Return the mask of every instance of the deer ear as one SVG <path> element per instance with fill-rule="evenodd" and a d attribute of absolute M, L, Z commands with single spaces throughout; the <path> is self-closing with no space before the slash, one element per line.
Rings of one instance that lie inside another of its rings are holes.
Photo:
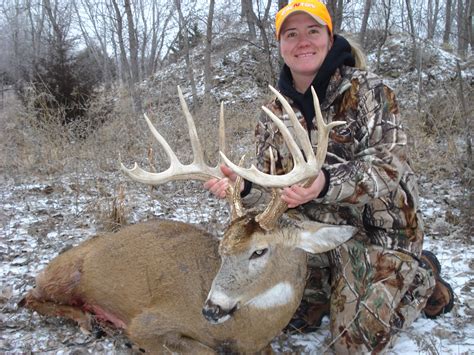
<path fill-rule="evenodd" d="M 299 223 L 300 229 L 299 228 L 296 247 L 314 254 L 326 252 L 332 250 L 345 242 L 354 236 L 357 230 L 356 227 L 344 225 L 334 225 L 324 224 L 316 222 L 305 221 Z"/>

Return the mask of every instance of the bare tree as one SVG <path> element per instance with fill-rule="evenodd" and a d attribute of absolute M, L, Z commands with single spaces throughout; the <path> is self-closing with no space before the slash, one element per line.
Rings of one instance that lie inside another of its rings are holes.
<path fill-rule="evenodd" d="M 330 13 L 332 18 L 333 26 L 333 30 L 334 32 L 338 32 L 340 31 L 342 27 L 343 15 L 343 10 L 344 4 L 343 0 L 328 0 L 327 3 L 328 10 Z"/>
<path fill-rule="evenodd" d="M 413 13 L 411 5 L 411 0 L 405 0 L 407 9 L 407 14 L 409 22 L 409 28 L 410 28 L 409 32 L 412 39 L 413 44 L 414 54 L 415 56 L 416 42 L 416 31 L 414 23 Z"/>
<path fill-rule="evenodd" d="M 386 41 L 388 37 L 391 18 L 392 4 L 392 0 L 385 0 L 381 1 L 382 5 L 384 24 L 382 37 L 377 47 L 376 66 L 376 71 L 378 71 L 380 67 L 380 60 L 382 52 L 382 48 Z"/>
<path fill-rule="evenodd" d="M 140 76 L 142 79 L 146 77 L 147 61 L 147 51 L 149 47 L 150 37 L 151 33 L 149 27 L 152 26 L 147 16 L 149 9 L 149 5 L 146 0 L 138 0 L 136 3 L 136 11 L 137 17 L 134 21 L 136 30 L 137 44 L 139 56 L 139 68 Z M 142 24 L 140 30 L 139 28 L 138 23 Z"/>
<path fill-rule="evenodd" d="M 130 80 L 130 67 L 128 59 L 127 52 L 124 40 L 123 29 L 123 16 L 121 11 L 118 5 L 117 0 L 111 0 L 114 12 L 112 13 L 114 26 L 114 33 L 116 36 L 116 42 L 114 37 L 113 43 L 118 43 L 118 49 L 116 44 L 114 46 L 116 51 L 119 58 L 119 63 L 121 78 L 122 82 L 128 84 Z"/>
<path fill-rule="evenodd" d="M 45 12 L 43 7 L 39 6 L 33 7 L 30 0 L 27 0 L 26 5 L 30 27 L 31 43 L 33 54 L 31 58 L 31 67 L 32 71 L 37 65 L 37 61 L 41 54 L 42 41 L 45 19 Z M 31 71 L 30 73 L 30 79 L 31 77 Z"/>
<path fill-rule="evenodd" d="M 30 80 L 33 72 L 33 66 L 37 58 L 35 50 L 32 54 L 27 48 L 35 48 L 31 45 L 34 41 L 38 45 L 39 38 L 35 36 L 38 26 L 36 21 L 29 21 L 34 16 L 25 17 L 25 8 L 28 13 L 35 11 L 30 7 L 23 4 L 21 0 L 16 0 L 8 3 L 2 2 L 0 10 L 0 14 L 5 22 L 5 40 L 4 47 L 11 53 L 9 57 L 4 60 L 5 64 L 5 70 L 15 83 L 17 91 L 21 89 L 19 85 L 20 78 Z M 28 26 L 30 30 L 25 30 Z"/>
<path fill-rule="evenodd" d="M 278 9 L 281 9 L 288 4 L 288 0 L 278 0 Z"/>
<path fill-rule="evenodd" d="M 452 14 L 451 16 L 452 8 L 452 0 L 446 0 L 446 4 L 445 6 L 446 10 L 445 19 L 445 25 L 443 37 L 443 43 L 448 45 L 449 41 L 451 32 L 452 20 Z"/>
<path fill-rule="evenodd" d="M 440 11 L 439 0 L 428 0 L 427 17 L 427 39 L 432 40 L 433 40 L 437 27 L 437 23 Z"/>
<path fill-rule="evenodd" d="M 464 56 L 466 52 L 468 41 L 467 27 L 466 20 L 466 8 L 470 0 L 462 1 L 464 0 L 457 0 L 457 13 L 458 33 L 457 31 L 458 44 L 457 42 L 458 53 Z"/>
<path fill-rule="evenodd" d="M 471 48 L 471 52 L 474 51 L 474 26 L 473 22 L 474 18 L 474 5 L 473 0 L 469 0 L 468 2 L 468 6 L 467 8 L 468 10 L 466 14 L 466 30 L 468 37 L 468 43 L 470 44 Z"/>
<path fill-rule="evenodd" d="M 166 2 L 166 6 L 162 5 L 157 8 L 157 2 L 153 0 L 153 9 L 154 18 L 152 30 L 152 40 L 150 54 L 150 65 L 149 74 L 153 73 L 161 62 L 161 57 L 166 57 L 166 55 L 163 55 L 163 49 L 171 18 L 174 12 L 174 8 L 172 4 Z"/>
<path fill-rule="evenodd" d="M 273 69 L 271 47 L 267 32 L 267 30 L 269 27 L 268 23 L 269 19 L 269 14 L 271 6 L 271 0 L 267 0 L 264 11 L 262 16 L 261 11 L 258 12 L 259 16 L 258 16 L 252 11 L 254 17 L 254 21 L 258 26 L 261 37 L 263 44 L 263 50 L 267 58 L 267 76 L 269 83 L 276 82 L 276 76 Z"/>
<path fill-rule="evenodd" d="M 211 80 L 212 71 L 211 64 L 212 40 L 212 31 L 215 0 L 209 0 L 209 9 L 207 21 L 206 41 L 205 58 L 204 64 L 205 64 L 204 72 L 205 86 L 204 98 L 205 106 L 209 107 L 210 98 Z"/>
<path fill-rule="evenodd" d="M 253 42 L 256 38 L 256 21 L 255 23 L 256 16 L 254 12 L 252 4 L 252 0 L 241 0 L 241 17 L 243 20 L 244 18 L 247 23 L 249 31 L 249 39 Z"/>
<path fill-rule="evenodd" d="M 187 23 L 183 15 L 181 5 L 181 0 L 174 0 L 176 8 L 178 13 L 179 19 L 179 31 L 183 38 L 183 47 L 186 64 L 188 76 L 191 86 L 194 103 L 197 99 L 197 90 L 194 77 L 194 73 L 193 65 L 191 60 L 189 44 L 188 31 Z"/>
<path fill-rule="evenodd" d="M 107 43 L 109 27 L 107 19 L 108 17 L 107 10 L 102 1 L 81 0 L 80 4 L 73 2 L 77 20 L 83 37 L 87 45 L 92 51 L 96 59 L 96 61 L 102 65 L 102 70 L 106 88 L 110 88 L 113 83 L 112 67 L 108 52 Z M 85 22 L 82 17 L 87 17 Z M 81 5 L 80 10 L 78 5 Z"/>
<path fill-rule="evenodd" d="M 473 9 L 472 0 L 458 0 L 457 7 L 458 38 L 458 53 L 462 56 L 466 56 L 469 45 L 473 43 L 472 34 L 472 29 Z"/>
<path fill-rule="evenodd" d="M 371 8 L 372 0 L 366 0 L 365 3 L 364 10 L 359 37 L 359 42 L 364 48 L 365 46 L 365 40 L 367 25 L 370 14 Z"/>
<path fill-rule="evenodd" d="M 137 85 L 140 81 L 140 77 L 138 55 L 138 42 L 132 10 L 130 0 L 124 0 L 125 11 L 127 18 L 128 31 L 128 35 L 130 62 L 130 85 L 134 106 L 135 112 L 142 112 L 142 108 L 141 95 L 137 91 Z"/>

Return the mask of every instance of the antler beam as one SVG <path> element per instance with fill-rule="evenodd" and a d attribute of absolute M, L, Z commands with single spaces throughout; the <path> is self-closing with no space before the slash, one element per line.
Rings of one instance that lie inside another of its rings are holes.
<path fill-rule="evenodd" d="M 334 127 L 346 123 L 343 121 L 336 121 L 325 125 L 320 108 L 318 97 L 313 87 L 311 87 L 315 111 L 318 134 L 318 141 L 317 154 L 315 155 L 307 132 L 298 121 L 295 113 L 288 102 L 277 90 L 270 86 L 270 88 L 275 94 L 282 104 L 289 117 L 294 129 L 297 138 L 306 157 L 306 161 L 300 150 L 285 125 L 278 117 L 265 107 L 262 108 L 277 126 L 283 136 L 294 161 L 293 169 L 288 173 L 284 175 L 276 175 L 266 174 L 258 170 L 252 165 L 250 169 L 244 169 L 236 166 L 223 157 L 226 163 L 239 175 L 259 185 L 273 188 L 271 200 L 266 209 L 255 218 L 263 229 L 270 230 L 274 228 L 280 216 L 288 209 L 288 205 L 283 201 L 277 188 L 289 186 L 300 183 L 305 187 L 309 187 L 317 177 L 326 158 L 330 130 Z M 273 156 L 272 150 L 270 156 Z M 272 161 L 272 170 L 274 164 Z"/>
<path fill-rule="evenodd" d="M 269 86 L 273 93 L 278 97 L 289 117 L 294 129 L 296 137 L 304 153 L 304 156 L 285 124 L 272 112 L 267 107 L 261 107 L 279 129 L 284 139 L 293 158 L 294 164 L 293 169 L 286 174 L 281 176 L 268 174 L 261 172 L 253 165 L 249 168 L 245 169 L 238 166 L 233 163 L 221 152 L 221 157 L 227 165 L 239 175 L 248 180 L 265 187 L 284 187 L 299 183 L 311 178 L 316 178 L 326 157 L 329 131 L 334 127 L 346 123 L 342 121 L 336 121 L 329 124 L 325 124 L 319 107 L 319 101 L 313 87 L 312 90 L 317 122 L 318 132 L 318 152 L 317 157 L 314 153 L 306 130 L 302 127 L 297 118 L 295 113 L 285 98 L 275 88 Z"/>
<path fill-rule="evenodd" d="M 186 119 L 193 152 L 193 163 L 186 165 L 181 163 L 167 142 L 159 132 L 155 128 L 145 113 L 144 116 L 148 126 L 153 135 L 164 149 L 170 161 L 170 165 L 168 169 L 159 173 L 154 173 L 146 171 L 141 168 L 135 163 L 133 168 L 129 169 L 121 163 L 121 169 L 132 179 L 139 182 L 147 184 L 156 185 L 176 180 L 197 180 L 206 181 L 212 178 L 222 178 L 223 176 L 219 166 L 222 161 L 215 167 L 210 167 L 205 163 L 204 156 L 193 118 L 185 101 L 180 87 L 178 85 L 178 94 L 181 106 Z M 234 186 L 229 186 L 227 193 L 227 198 L 231 208 L 231 214 L 233 219 L 237 218 L 243 215 L 243 210 L 240 195 L 240 185 L 242 180 L 239 178 Z M 219 150 L 225 154 L 225 138 L 224 115 L 223 103 L 221 103 L 220 113 L 219 134 Z"/>
<path fill-rule="evenodd" d="M 154 173 L 146 171 L 141 168 L 135 163 L 133 168 L 129 169 L 121 163 L 121 169 L 131 178 L 136 181 L 147 184 L 155 185 L 164 183 L 175 180 L 199 180 L 206 181 L 212 178 L 222 178 L 223 176 L 219 166 L 211 167 L 205 163 L 201 145 L 192 116 L 182 94 L 180 87 L 178 85 L 178 93 L 182 109 L 186 118 L 193 152 L 194 159 L 192 163 L 184 166 L 179 160 L 167 142 L 159 132 L 155 128 L 145 113 L 144 116 L 150 130 L 156 139 L 164 149 L 170 161 L 170 167 L 165 171 L 158 173 Z M 221 104 L 219 136 L 220 150 L 224 150 L 225 143 L 224 140 L 225 133 L 223 113 L 223 108 Z"/>

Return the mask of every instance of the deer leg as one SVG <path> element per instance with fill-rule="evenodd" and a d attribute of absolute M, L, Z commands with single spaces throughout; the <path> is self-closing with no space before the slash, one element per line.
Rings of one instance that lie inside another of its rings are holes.
<path fill-rule="evenodd" d="M 216 353 L 213 349 L 193 339 L 189 338 L 178 332 L 169 332 L 159 336 L 143 338 L 137 341 L 138 348 L 143 349 L 146 353 L 155 354 L 173 353 L 184 354 L 211 354 L 215 355 Z M 129 337 L 134 341 L 135 336 L 130 335 Z"/>
<path fill-rule="evenodd" d="M 182 334 L 174 332 L 169 332 L 162 337 L 163 340 L 161 349 L 168 350 L 174 353 L 197 354 L 211 354 L 215 355 L 216 353 L 213 349 L 195 340 L 182 335 Z"/>
<path fill-rule="evenodd" d="M 40 314 L 45 316 L 64 317 L 68 318 L 77 322 L 80 327 L 85 330 L 89 332 L 93 332 L 93 317 L 89 314 L 84 312 L 80 309 L 76 307 L 57 303 L 50 301 L 43 301 L 39 300 L 33 296 L 29 293 L 20 301 L 18 305 L 22 307 L 28 308 L 39 313 Z"/>
<path fill-rule="evenodd" d="M 170 321 L 158 314 L 151 311 L 142 313 L 133 319 L 126 331 L 129 338 L 141 349 L 148 353 L 155 354 L 172 353 L 195 354 L 217 354 L 214 350 L 206 345 L 177 331 L 169 331 L 170 327 Z M 176 327 L 171 327 L 175 329 Z"/>

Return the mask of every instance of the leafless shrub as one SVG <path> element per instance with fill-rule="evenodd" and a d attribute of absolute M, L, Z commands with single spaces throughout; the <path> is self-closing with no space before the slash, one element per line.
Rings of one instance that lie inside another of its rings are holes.
<path fill-rule="evenodd" d="M 464 234 L 468 240 L 472 234 L 472 223 L 473 207 L 472 203 L 473 177 L 472 164 L 465 136 L 469 131 L 469 121 L 463 116 L 467 113 L 462 111 L 458 93 L 454 86 L 445 85 L 437 94 L 423 100 L 420 111 L 414 110 L 404 112 L 405 122 L 409 130 L 412 163 L 416 172 L 425 178 L 434 182 L 440 180 L 450 180 L 455 184 L 460 184 L 464 195 L 456 197 L 456 205 L 460 212 L 460 216 L 456 216 L 456 225 L 463 226 Z M 472 102 L 472 92 L 467 92 L 466 102 Z M 468 114 L 472 116 L 472 105 Z M 454 218 L 448 214 L 446 220 Z"/>
<path fill-rule="evenodd" d="M 404 122 L 408 127 L 413 144 L 412 145 L 413 161 L 418 171 L 423 171 L 424 174 L 440 178 L 448 178 L 454 175 L 461 177 L 466 166 L 466 148 L 462 137 L 466 129 L 463 114 L 460 109 L 460 105 L 457 93 L 454 88 L 447 86 L 437 94 L 429 97 L 425 97 L 419 111 L 413 110 L 404 113 L 405 118 Z"/>
<path fill-rule="evenodd" d="M 125 191 L 123 185 L 118 185 L 116 195 L 113 199 L 110 204 L 108 213 L 104 215 L 101 221 L 104 227 L 102 228 L 106 231 L 116 231 L 123 226 L 127 224 L 126 211 L 125 195 Z"/>
<path fill-rule="evenodd" d="M 51 112 L 48 113 L 48 122 L 43 122 L 35 125 L 35 121 L 30 119 L 29 111 L 23 107 L 13 95 L 8 98 L 8 102 L 0 116 L 2 121 L 1 139 L 2 151 L 6 152 L 2 156 L 1 166 L 6 171 L 18 173 L 27 172 L 33 170 L 48 172 L 56 171 L 61 168 L 64 164 L 65 159 L 63 147 L 67 141 L 67 133 L 59 123 L 57 117 L 61 115 L 60 111 L 55 113 Z"/>

